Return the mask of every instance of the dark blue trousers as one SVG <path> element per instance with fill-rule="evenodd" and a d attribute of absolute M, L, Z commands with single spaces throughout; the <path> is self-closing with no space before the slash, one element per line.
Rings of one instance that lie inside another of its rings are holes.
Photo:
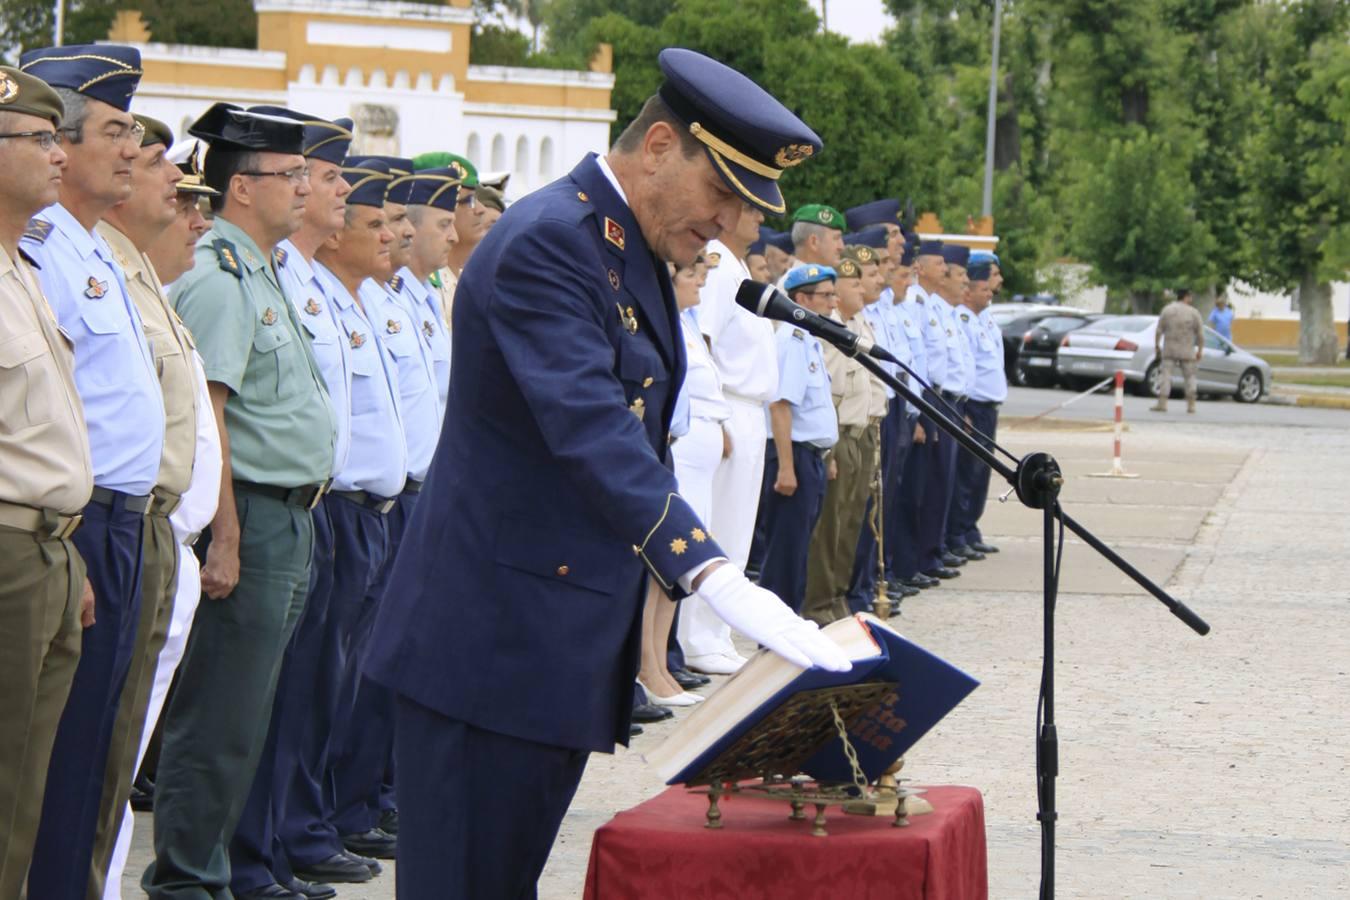
<path fill-rule="evenodd" d="M 958 456 L 956 471 L 956 486 L 948 523 L 946 541 L 949 548 L 984 541 L 977 524 L 986 504 L 991 474 L 989 467 L 962 448 Z M 967 402 L 966 412 L 972 423 L 975 439 L 987 449 L 992 450 L 997 428 L 998 404 L 971 400 Z"/>
<path fill-rule="evenodd" d="M 482 730 L 398 697 L 396 734 L 397 788 L 400 798 L 400 825 L 396 864 L 398 900 L 533 900 L 537 895 L 536 886 L 563 818 L 579 784 L 588 756 L 588 752 L 542 744 Z"/>
<path fill-rule="evenodd" d="M 95 624 L 83 632 L 80 658 L 52 748 L 38 833 L 28 877 L 28 896 L 34 900 L 83 900 L 88 887 L 102 786 L 119 700 L 130 665 L 140 612 L 143 514 L 125 510 L 125 495 L 117 494 L 110 507 L 93 501 L 83 509 L 83 524 L 71 539 L 85 561 L 95 596 Z"/>
<path fill-rule="evenodd" d="M 779 469 L 774 442 L 768 441 L 763 494 L 760 511 L 765 537 L 759 584 L 776 595 L 800 615 L 806 589 L 808 553 L 812 533 L 821 513 L 826 487 L 824 463 L 818 451 L 801 443 L 793 442 L 792 455 L 797 488 L 791 496 L 784 496 L 773 489 Z"/>
<path fill-rule="evenodd" d="M 919 550 L 919 569 L 925 571 L 942 567 L 947 516 L 954 487 L 954 472 L 958 445 L 951 435 L 934 431 L 929 433 L 926 445 L 929 449 L 929 483 L 925 491 L 919 514 L 920 545 Z M 964 402 L 952 402 L 948 417 L 958 424 L 963 424 Z"/>
<path fill-rule="evenodd" d="M 345 694 L 339 723 L 334 736 L 329 768 L 330 788 L 333 804 L 330 820 L 339 835 L 363 833 L 376 826 L 382 809 L 393 808 L 394 799 L 385 788 L 386 775 L 394 764 L 395 694 L 385 687 L 362 676 L 359 664 L 372 632 L 379 601 L 385 591 L 391 569 L 418 495 L 405 492 L 399 496 L 396 507 L 388 514 L 389 552 L 363 599 L 353 624 L 348 660 L 343 676 Z"/>
<path fill-rule="evenodd" d="M 920 516 L 925 497 L 932 486 L 930 472 L 934 456 L 931 445 L 936 429 L 929 419 L 921 416 L 919 421 L 926 435 L 926 443 L 911 446 L 903 464 L 898 498 L 899 506 L 895 513 L 895 528 L 887 533 L 896 535 L 893 541 L 888 539 L 894 573 L 898 578 L 910 578 L 921 570 L 920 557 L 922 530 Z M 913 433 L 912 422 L 910 428 L 911 442 Z"/>
<path fill-rule="evenodd" d="M 898 396 L 891 399 L 887 415 L 882 424 L 881 449 L 883 508 L 882 534 L 887 565 L 886 578 L 894 577 L 892 544 L 897 540 L 898 528 L 895 512 L 900 506 L 901 473 L 912 442 L 913 430 L 906 413 L 907 403 Z M 869 608 L 877 594 L 877 541 L 872 529 L 873 501 L 869 496 L 857 546 L 848 595 L 849 606 L 855 613 Z"/>

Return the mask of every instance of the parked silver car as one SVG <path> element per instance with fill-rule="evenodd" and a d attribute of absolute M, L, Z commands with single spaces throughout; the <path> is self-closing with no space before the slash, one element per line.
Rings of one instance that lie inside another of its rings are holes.
<path fill-rule="evenodd" d="M 1154 350 L 1154 338 L 1158 317 L 1154 315 L 1129 315 L 1102 319 L 1064 336 L 1056 359 L 1056 371 L 1065 384 L 1088 384 L 1110 376 L 1117 370 L 1123 370 L 1128 387 L 1142 395 L 1156 395 L 1160 376 L 1158 359 Z M 1272 369 L 1264 360 L 1240 348 L 1206 327 L 1204 353 L 1197 370 L 1197 385 L 1199 394 L 1231 394 L 1238 402 L 1255 403 L 1269 390 L 1273 377 Z M 1179 371 L 1174 375 L 1172 388 L 1175 392 L 1184 386 Z"/>

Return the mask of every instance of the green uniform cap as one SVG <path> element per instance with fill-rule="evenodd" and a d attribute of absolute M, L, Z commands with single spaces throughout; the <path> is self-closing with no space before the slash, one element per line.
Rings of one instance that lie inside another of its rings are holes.
<path fill-rule="evenodd" d="M 465 157 L 444 151 L 434 151 L 421 154 L 413 158 L 413 166 L 416 171 L 434 168 L 449 168 L 456 171 L 459 176 L 464 187 L 475 187 L 479 186 L 478 172 L 475 166 Z"/>
<path fill-rule="evenodd" d="M 842 256 L 839 265 L 835 267 L 839 278 L 860 278 L 862 273 L 861 265 L 854 258 L 847 256 Z"/>
<path fill-rule="evenodd" d="M 821 204 L 808 204 L 798 209 L 793 215 L 791 220 L 793 223 L 802 222 L 825 226 L 842 232 L 846 230 L 846 220 L 844 214 L 829 205 Z"/>
<path fill-rule="evenodd" d="M 49 120 L 58 127 L 64 114 L 64 104 L 53 88 L 41 79 L 7 66 L 0 66 L 0 111 L 14 112 L 36 116 Z"/>
<path fill-rule="evenodd" d="M 852 260 L 860 265 L 869 264 L 876 264 L 880 261 L 877 252 L 874 248 L 864 245 L 847 245 L 841 254 L 841 258 L 846 258 Z"/>
<path fill-rule="evenodd" d="M 504 212 L 505 206 L 504 198 L 502 192 L 496 188 L 483 185 L 479 185 L 475 190 L 475 197 L 478 203 L 486 207 L 491 208 L 499 212 Z"/>
<path fill-rule="evenodd" d="M 167 124 L 157 119 L 136 112 L 133 117 L 144 129 L 141 144 L 142 148 L 158 144 L 162 144 L 167 148 L 172 146 L 174 142 L 173 132 Z"/>

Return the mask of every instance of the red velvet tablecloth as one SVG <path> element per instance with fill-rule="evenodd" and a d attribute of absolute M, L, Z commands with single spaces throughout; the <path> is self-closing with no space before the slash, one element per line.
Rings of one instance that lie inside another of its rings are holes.
<path fill-rule="evenodd" d="M 594 833 L 585 892 L 585 900 L 628 900 L 632 898 L 657 898 L 661 900 L 839 898 L 847 900 L 982 900 L 987 897 L 986 849 L 982 797 L 975 788 L 954 786 L 929 787 L 925 796 L 935 812 L 911 818 L 909 827 L 892 828 L 893 816 L 846 815 L 839 807 L 827 807 L 827 838 L 810 835 L 815 808 L 807 803 L 805 821 L 789 821 L 789 804 L 753 793 L 725 794 L 720 801 L 723 829 L 704 828 L 707 797 L 676 786 L 634 808 L 620 813 Z"/>

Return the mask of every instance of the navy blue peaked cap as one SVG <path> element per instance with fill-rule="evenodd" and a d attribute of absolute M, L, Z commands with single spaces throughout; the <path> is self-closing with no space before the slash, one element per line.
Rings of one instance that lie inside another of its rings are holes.
<path fill-rule="evenodd" d="M 409 197 L 406 202 L 411 205 L 425 205 L 452 212 L 456 207 L 459 190 L 463 178 L 454 170 L 448 167 L 437 168 L 422 170 L 395 180 L 391 190 L 401 186 L 397 182 L 406 179 L 409 183 Z"/>
<path fill-rule="evenodd" d="M 207 143 L 212 150 L 273 152 L 287 154 L 302 154 L 304 145 L 305 129 L 301 123 L 291 118 L 250 112 L 230 103 L 215 103 L 195 122 L 187 129 L 187 133 Z"/>
<path fill-rule="evenodd" d="M 970 249 L 964 245 L 954 244 L 944 244 L 942 251 L 942 255 L 945 262 L 951 265 L 955 265 L 963 267 L 967 265 L 970 254 Z"/>
<path fill-rule="evenodd" d="M 392 179 L 389 166 L 377 157 L 359 157 L 356 164 L 349 158 L 342 170 L 342 176 L 353 189 L 346 199 L 348 205 L 358 205 L 382 208 L 385 204 L 388 187 Z"/>
<path fill-rule="evenodd" d="M 849 227 L 857 232 L 870 226 L 879 225 L 885 223 L 899 225 L 903 214 L 899 200 L 881 199 L 850 208 L 845 211 L 845 216 Z"/>
<path fill-rule="evenodd" d="M 339 118 L 331 121 L 279 106 L 254 106 L 248 108 L 248 112 L 258 114 L 289 118 L 299 122 L 304 126 L 304 139 L 303 155 L 309 159 L 317 159 L 341 166 L 352 141 L 354 122 L 349 118 Z"/>
<path fill-rule="evenodd" d="M 412 182 L 405 177 L 413 174 L 415 170 L 412 159 L 380 155 L 348 157 L 344 165 L 363 165 L 371 161 L 379 161 L 386 166 L 391 179 L 385 201 L 400 204 L 408 204 Z"/>
<path fill-rule="evenodd" d="M 658 63 L 666 80 L 659 90 L 659 96 L 702 144 L 715 169 L 731 189 L 743 199 L 769 213 L 782 216 L 787 208 L 777 181 L 784 171 L 819 153 L 823 145 L 819 136 L 764 89 L 741 73 L 705 55 L 683 48 L 666 48 L 658 55 Z"/>
<path fill-rule="evenodd" d="M 129 46 L 106 44 L 83 44 L 37 49 L 22 53 L 19 69 L 41 79 L 54 88 L 65 88 L 110 105 L 124 112 L 128 111 L 143 72 L 139 50 Z"/>

